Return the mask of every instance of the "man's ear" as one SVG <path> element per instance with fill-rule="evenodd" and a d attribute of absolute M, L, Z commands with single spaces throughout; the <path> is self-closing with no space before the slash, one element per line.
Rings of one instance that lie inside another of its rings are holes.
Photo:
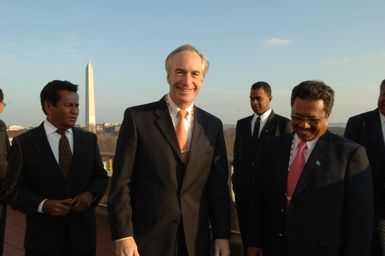
<path fill-rule="evenodd" d="M 45 100 L 44 103 L 44 107 L 45 111 L 47 114 L 47 116 L 49 112 L 50 114 L 51 109 L 53 106 L 51 102 L 47 100 Z"/>

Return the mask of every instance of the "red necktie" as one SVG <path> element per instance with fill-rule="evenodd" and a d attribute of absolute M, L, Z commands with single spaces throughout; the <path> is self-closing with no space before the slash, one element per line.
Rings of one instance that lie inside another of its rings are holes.
<path fill-rule="evenodd" d="M 301 140 L 298 145 L 298 148 L 297 153 L 290 166 L 288 174 L 287 185 L 287 205 L 289 205 L 293 194 L 294 194 L 295 189 L 302 172 L 306 162 L 304 154 L 305 149 L 306 150 L 307 146 L 306 142 L 305 142 Z"/>
<path fill-rule="evenodd" d="M 178 121 L 176 125 L 176 133 L 179 144 L 179 146 L 183 157 L 182 161 L 186 163 L 187 161 L 188 143 L 187 134 L 185 129 L 184 120 L 188 113 L 186 110 L 180 109 L 178 112 Z"/>
<path fill-rule="evenodd" d="M 59 166 L 61 170 L 66 178 L 69 174 L 72 160 L 72 154 L 67 136 L 65 134 L 66 130 L 64 129 L 59 129 L 55 131 L 61 135 L 61 137 L 59 141 Z"/>

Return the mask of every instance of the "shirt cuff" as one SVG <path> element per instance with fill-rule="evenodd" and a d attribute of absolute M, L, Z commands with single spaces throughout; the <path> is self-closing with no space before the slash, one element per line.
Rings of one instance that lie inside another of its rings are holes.
<path fill-rule="evenodd" d="M 125 237 L 121 238 L 114 241 L 117 242 L 129 239 L 131 237 Z"/>
<path fill-rule="evenodd" d="M 45 213 L 43 211 L 43 207 L 44 203 L 47 199 L 45 199 L 39 204 L 38 211 L 40 213 Z"/>

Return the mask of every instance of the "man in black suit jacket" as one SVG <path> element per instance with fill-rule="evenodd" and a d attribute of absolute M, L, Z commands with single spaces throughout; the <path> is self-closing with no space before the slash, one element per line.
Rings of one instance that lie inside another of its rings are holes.
<path fill-rule="evenodd" d="M 258 192 L 253 199 L 251 206 L 251 216 L 253 220 L 250 227 L 249 236 L 249 255 L 280 256 L 358 256 L 369 255 L 370 251 L 373 220 L 373 201 L 372 182 L 369 164 L 364 148 L 358 144 L 328 132 L 328 121 L 333 105 L 334 92 L 330 87 L 319 81 L 306 81 L 301 83 L 293 89 L 291 99 L 292 110 L 291 119 L 294 134 L 274 138 L 264 145 L 261 158 L 263 159 L 261 176 L 259 178 Z"/>
<path fill-rule="evenodd" d="M 96 227 L 95 208 L 104 193 L 107 186 L 107 174 L 102 164 L 95 134 L 74 127 L 79 111 L 77 86 L 67 81 L 56 80 L 47 84 L 43 89 L 40 96 L 43 110 L 48 117 L 41 125 L 13 139 L 12 145 L 9 153 L 9 161 L 7 175 L 3 184 L 2 195 L 6 202 L 26 214 L 25 255 L 41 256 L 96 255 Z M 63 130 L 63 135 L 59 134 L 59 130 Z M 65 156 L 69 157 L 63 160 Z"/>
<path fill-rule="evenodd" d="M 375 223 L 373 241 L 373 250 L 372 255 L 377 256 L 385 256 L 385 138 L 385 80 L 383 80 L 380 86 L 380 92 L 378 100 L 378 108 L 374 110 L 349 118 L 345 131 L 345 137 L 350 139 L 364 146 L 366 150 L 371 168 L 372 172 L 375 195 Z"/>
<path fill-rule="evenodd" d="M 109 213 L 113 240 L 116 240 L 116 255 L 166 256 L 179 255 L 210 255 L 210 238 L 209 227 L 210 223 L 216 255 L 229 255 L 230 217 L 230 203 L 228 185 L 228 172 L 226 152 L 221 121 L 217 118 L 194 105 L 194 101 L 204 80 L 208 67 L 208 59 L 191 45 L 183 45 L 170 53 L 166 59 L 167 80 L 170 86 L 169 93 L 160 100 L 149 104 L 128 108 L 125 112 L 117 143 L 109 201 Z M 181 112 L 187 112 L 188 116 L 178 117 Z"/>
<path fill-rule="evenodd" d="M 1 120 L 0 121 L 0 178 L 2 181 L 6 174 L 7 166 L 7 156 L 9 149 L 10 146 L 5 123 Z M 3 255 L 4 243 L 5 228 L 6 220 L 6 205 L 4 204 L 0 204 L 0 255 Z M 4 102 L 4 95 L 1 89 L 0 90 L 0 113 L 2 113 L 6 104 Z"/>
<path fill-rule="evenodd" d="M 253 84 L 250 90 L 250 104 L 254 114 L 248 117 L 238 120 L 236 127 L 236 135 L 234 145 L 233 175 L 232 179 L 238 218 L 244 250 L 244 254 L 247 255 L 247 236 L 250 198 L 253 185 L 255 182 L 255 176 L 258 169 L 258 162 L 262 143 L 272 137 L 290 133 L 292 132 L 290 120 L 282 116 L 275 114 L 270 105 L 272 99 L 271 88 L 267 82 L 260 81 Z"/>

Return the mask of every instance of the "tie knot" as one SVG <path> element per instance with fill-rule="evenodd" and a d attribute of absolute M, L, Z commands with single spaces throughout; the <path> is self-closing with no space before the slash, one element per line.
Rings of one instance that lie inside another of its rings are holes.
<path fill-rule="evenodd" d="M 64 135 L 67 129 L 57 129 L 56 132 L 60 134 L 60 135 Z"/>
<path fill-rule="evenodd" d="M 187 117 L 188 113 L 186 110 L 182 109 L 181 108 L 178 112 L 178 117 L 182 119 L 186 117 Z"/>
<path fill-rule="evenodd" d="M 298 145 L 298 150 L 301 151 L 305 150 L 307 147 L 307 145 L 305 141 L 301 140 Z"/>

